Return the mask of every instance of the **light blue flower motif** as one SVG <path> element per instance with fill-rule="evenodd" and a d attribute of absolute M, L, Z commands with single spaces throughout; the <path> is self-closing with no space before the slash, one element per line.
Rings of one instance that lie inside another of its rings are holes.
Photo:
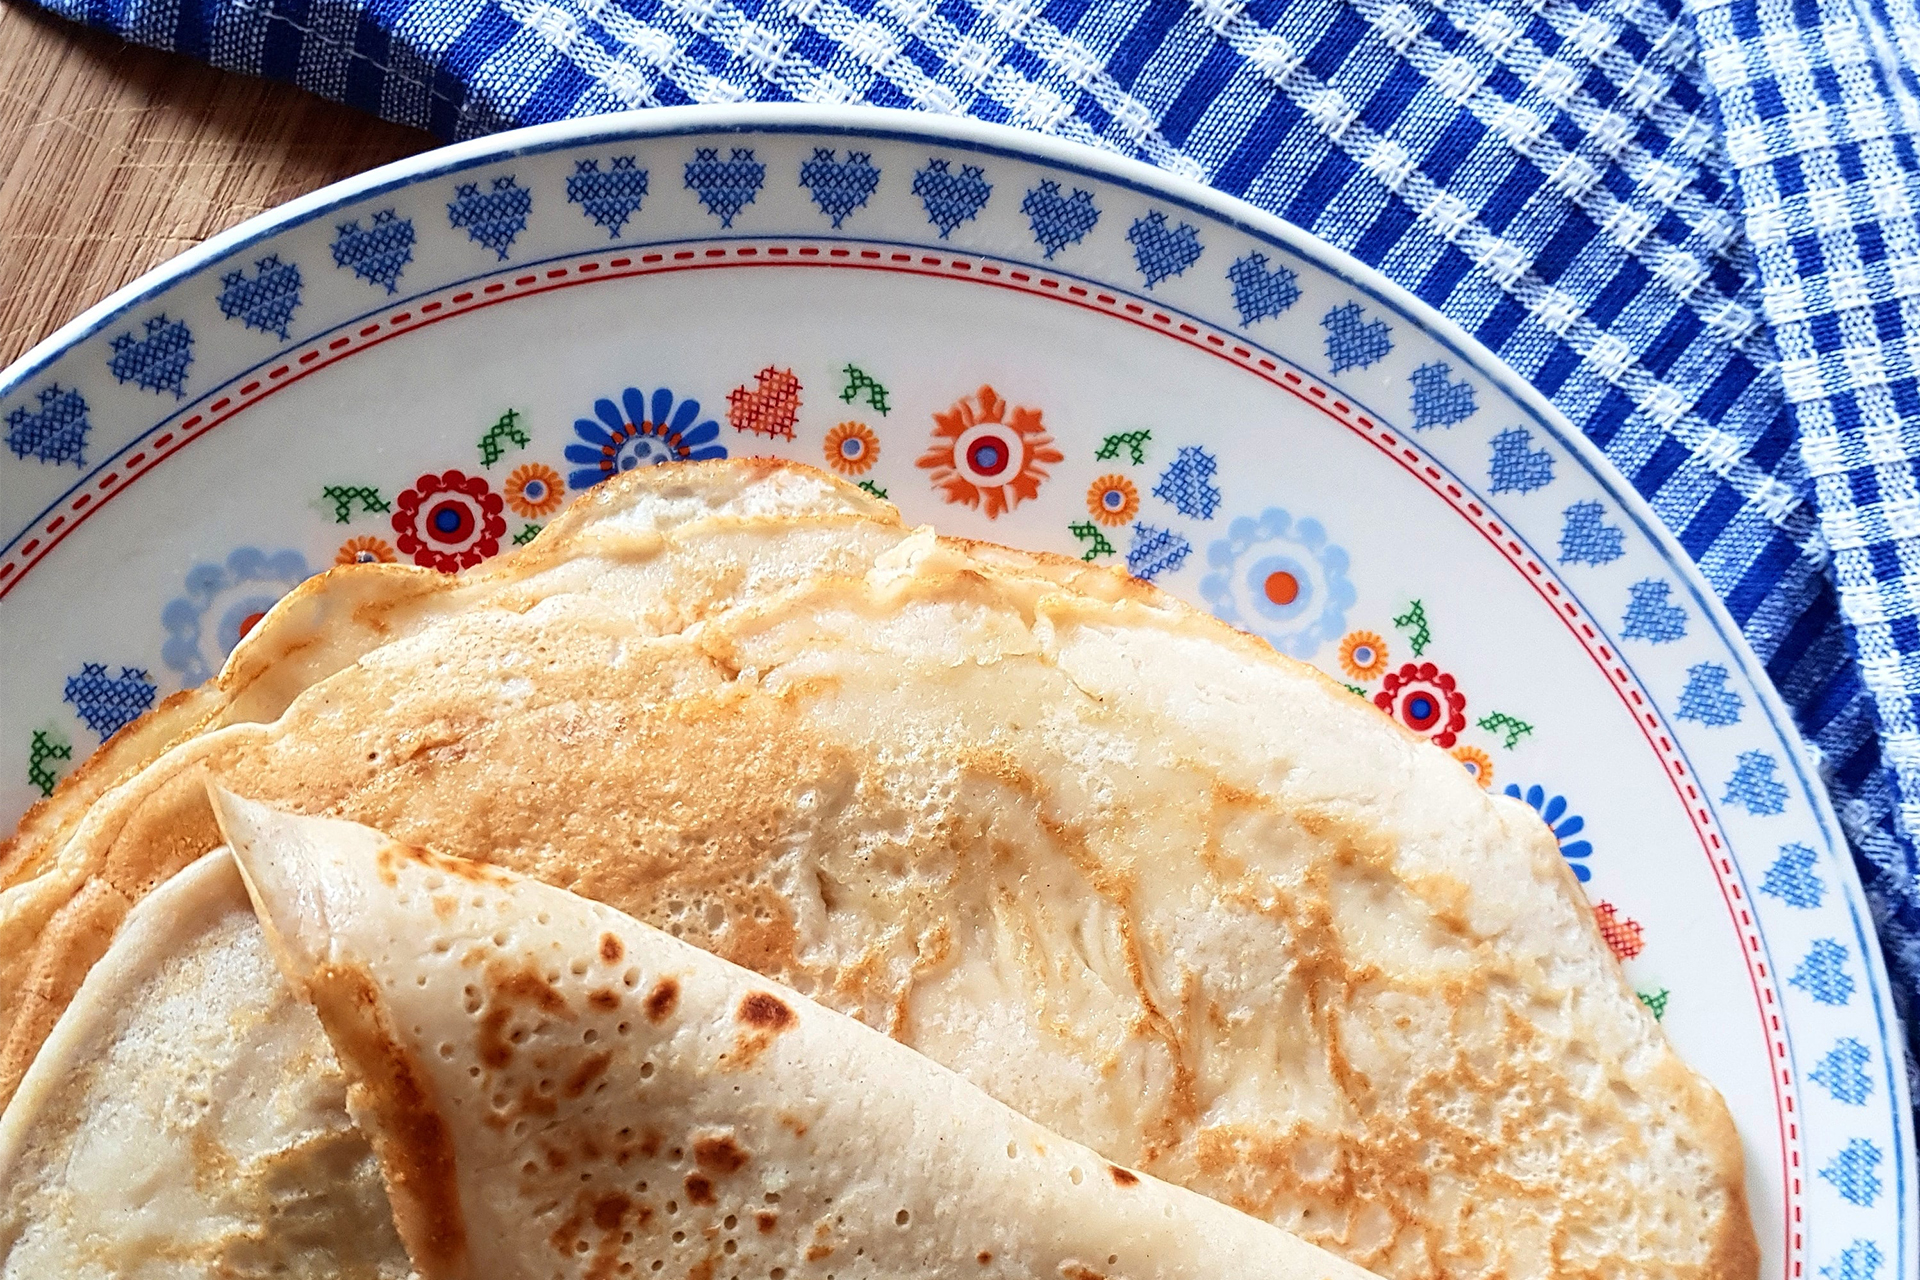
<path fill-rule="evenodd" d="M 1569 803 L 1563 796 L 1555 795 L 1549 796 L 1543 787 L 1533 784 L 1523 792 L 1517 784 L 1509 784 L 1504 789 L 1506 795 L 1523 801 L 1538 812 L 1555 837 L 1563 857 L 1568 859 L 1577 880 L 1584 883 L 1590 880 L 1592 872 L 1583 860 L 1592 855 L 1593 847 L 1588 840 L 1572 838 L 1584 831 L 1584 820 L 1581 816 L 1568 813 Z"/>
<path fill-rule="evenodd" d="M 593 408 L 599 420 L 580 418 L 574 424 L 575 433 L 585 443 L 566 446 L 565 457 L 577 467 L 568 476 L 569 487 L 581 491 L 619 472 L 666 462 L 726 458 L 727 448 L 715 442 L 720 428 L 712 418 L 699 422 L 701 407 L 697 400 L 676 401 L 672 392 L 664 387 L 653 392 L 650 401 L 643 391 L 629 386 L 622 394 L 620 406 L 607 397 L 596 400 Z"/>
<path fill-rule="evenodd" d="M 1312 518 L 1295 521 L 1285 509 L 1268 508 L 1258 518 L 1242 517 L 1231 522 L 1227 537 L 1210 545 L 1208 553 L 1209 572 L 1199 589 L 1218 618 L 1263 636 L 1279 651 L 1301 659 L 1311 658 L 1326 642 L 1339 638 L 1345 630 L 1346 611 L 1355 602 L 1356 592 L 1346 575 L 1350 560 L 1343 548 L 1328 543 L 1325 529 Z"/>
<path fill-rule="evenodd" d="M 240 640 L 283 595 L 312 574 L 301 552 L 290 549 L 268 552 L 249 545 L 232 551 L 224 564 L 204 563 L 195 565 L 185 576 L 184 593 L 164 606 L 161 622 L 169 635 L 162 648 L 162 660 L 181 677 L 184 686 L 193 686 L 213 677 Z"/>

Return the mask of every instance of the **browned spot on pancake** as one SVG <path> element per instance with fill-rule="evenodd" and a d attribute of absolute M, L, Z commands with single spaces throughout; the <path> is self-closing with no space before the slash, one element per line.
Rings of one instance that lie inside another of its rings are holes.
<path fill-rule="evenodd" d="M 689 1173 L 684 1180 L 684 1187 L 690 1202 L 697 1205 L 711 1205 L 716 1203 L 713 1181 L 701 1172 Z"/>
<path fill-rule="evenodd" d="M 639 1151 L 643 1158 L 651 1159 L 656 1156 L 660 1149 L 662 1141 L 661 1135 L 650 1129 L 643 1132 L 639 1147 Z"/>
<path fill-rule="evenodd" d="M 710 1254 L 704 1258 L 689 1271 L 687 1280 L 712 1280 L 719 1260 L 719 1254 Z"/>
<path fill-rule="evenodd" d="M 797 1137 L 804 1137 L 809 1129 L 809 1125 L 803 1120 L 789 1113 L 782 1112 L 778 1117 L 778 1122 Z"/>
<path fill-rule="evenodd" d="M 602 960 L 609 964 L 617 963 L 625 955 L 624 946 L 618 937 L 609 932 L 602 935 L 599 944 L 599 953 Z"/>
<path fill-rule="evenodd" d="M 1140 1180 L 1138 1176 L 1130 1171 L 1118 1166 L 1109 1166 L 1109 1172 L 1114 1182 L 1121 1187 L 1129 1187 L 1137 1185 Z"/>
<path fill-rule="evenodd" d="M 609 988 L 601 988 L 590 993 L 587 998 L 588 1005 L 597 1011 L 609 1012 L 620 1007 L 620 995 Z"/>
<path fill-rule="evenodd" d="M 513 1000 L 529 1003 L 544 1012 L 560 1015 L 572 1021 L 574 1015 L 563 996 L 543 975 L 529 968 L 502 973 L 490 969 L 488 976 L 494 997 L 502 1002 Z"/>
<path fill-rule="evenodd" d="M 476 1035 L 478 1054 L 483 1065 L 494 1070 L 502 1069 L 510 1063 L 514 1053 L 514 1046 L 503 1035 L 504 1027 L 513 1012 L 509 1007 L 497 1006 L 488 1010 L 481 1018 Z"/>
<path fill-rule="evenodd" d="M 1058 1269 L 1060 1274 L 1067 1280 L 1109 1280 L 1104 1274 L 1073 1260 L 1068 1260 L 1061 1263 Z"/>
<path fill-rule="evenodd" d="M 529 1115 L 550 1116 L 557 1113 L 557 1105 L 554 1100 L 539 1091 L 533 1085 L 524 1085 L 518 1100 L 519 1115 Z"/>
<path fill-rule="evenodd" d="M 388 1183 L 396 1226 L 416 1266 L 425 1274 L 459 1274 L 467 1269 L 468 1244 L 459 1193 L 453 1141 L 426 1074 L 391 1033 L 375 981 L 363 969 L 327 963 L 316 969 L 310 984 L 311 997 L 339 1056 L 355 1079 L 374 1118 L 371 1135 Z"/>
<path fill-rule="evenodd" d="M 832 1255 L 835 1251 L 835 1246 L 817 1243 L 808 1247 L 805 1255 L 808 1261 L 818 1261 Z"/>
<path fill-rule="evenodd" d="M 555 1251 L 570 1258 L 575 1254 L 580 1232 L 585 1220 L 583 1213 L 576 1212 L 567 1219 L 549 1235 L 548 1242 Z"/>
<path fill-rule="evenodd" d="M 778 1214 L 772 1211 L 762 1210 L 756 1212 L 755 1217 L 758 1230 L 763 1234 L 771 1233 L 775 1230 L 778 1220 Z"/>
<path fill-rule="evenodd" d="M 493 885 L 506 885 L 510 879 L 502 871 L 483 862 L 461 857 L 450 857 L 424 846 L 392 841 L 379 850 L 378 863 L 382 877 L 390 885 L 395 868 L 405 861 L 411 861 L 427 868 L 471 883 Z M 435 740 L 423 745 L 421 749 L 441 748 L 461 740 L 466 735 L 457 733 L 446 741 Z"/>
<path fill-rule="evenodd" d="M 983 1266 L 987 1265 L 991 1262 L 993 1255 L 989 1250 L 981 1250 L 976 1256 L 976 1260 L 978 1264 Z"/>
<path fill-rule="evenodd" d="M 237 1172 L 236 1163 L 232 1155 L 220 1143 L 207 1125 L 193 1126 L 190 1135 L 190 1157 L 194 1187 L 203 1194 L 213 1193 L 232 1183 Z"/>
<path fill-rule="evenodd" d="M 619 1229 L 632 1205 L 631 1200 L 624 1194 L 616 1192 L 601 1198 L 594 1206 L 593 1219 L 595 1225 L 605 1232 L 611 1232 Z"/>
<path fill-rule="evenodd" d="M 670 976 L 659 980 L 645 999 L 644 1004 L 646 1015 L 650 1021 L 657 1023 L 670 1016 L 677 1004 L 679 993 L 678 981 Z"/>
<path fill-rule="evenodd" d="M 543 1155 L 549 1167 L 556 1171 L 564 1170 L 571 1162 L 569 1155 L 563 1149 L 549 1146 L 543 1148 Z"/>
<path fill-rule="evenodd" d="M 703 1169 L 721 1176 L 729 1175 L 736 1172 L 749 1162 L 750 1155 L 735 1142 L 730 1133 L 696 1139 L 692 1148 L 695 1161 Z"/>
<path fill-rule="evenodd" d="M 791 1028 L 797 1020 L 792 1009 L 771 992 L 755 991 L 743 996 L 736 1013 L 737 1020 L 753 1027 L 778 1033 Z"/>
<path fill-rule="evenodd" d="M 575 1021 L 577 1016 L 559 992 L 544 976 L 530 969 L 506 970 L 497 965 L 488 966 L 489 1006 L 480 1019 L 476 1034 L 478 1054 L 484 1066 L 498 1071 L 508 1065 L 515 1055 L 514 1037 L 522 1033 L 509 1030 L 509 1025 L 518 1009 L 530 1006 L 542 1012 L 557 1015 L 568 1021 Z"/>
<path fill-rule="evenodd" d="M 458 910 L 458 900 L 451 895 L 437 894 L 430 898 L 435 917 L 443 921 L 451 919 Z"/>
<path fill-rule="evenodd" d="M 594 1080 L 606 1072 L 611 1059 L 611 1053 L 602 1051 L 588 1056 L 570 1073 L 564 1085 L 564 1094 L 568 1099 L 579 1098 Z"/>

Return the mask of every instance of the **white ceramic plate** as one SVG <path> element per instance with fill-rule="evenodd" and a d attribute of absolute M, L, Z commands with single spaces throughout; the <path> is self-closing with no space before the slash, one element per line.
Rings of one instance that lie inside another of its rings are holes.
<path fill-rule="evenodd" d="M 8 821 L 116 728 L 163 695 L 209 677 L 249 623 L 295 582 L 343 558 L 400 556 L 449 569 L 512 548 L 604 470 L 687 456 L 763 453 L 832 465 L 944 530 L 1121 565 L 1318 665 L 1543 813 L 1577 869 L 1631 980 L 1681 1049 L 1726 1095 L 1742 1131 L 1766 1277 L 1907 1280 L 1915 1274 L 1914 1147 L 1886 976 L 1836 822 L 1762 669 L 1676 544 L 1616 473 L 1544 402 L 1463 333 L 1363 266 L 1266 214 L 1141 165 L 989 125 L 865 110 L 734 107 L 651 111 L 511 133 L 419 157 L 317 193 L 211 241 L 88 312 L 1 376 L 0 807 Z"/>

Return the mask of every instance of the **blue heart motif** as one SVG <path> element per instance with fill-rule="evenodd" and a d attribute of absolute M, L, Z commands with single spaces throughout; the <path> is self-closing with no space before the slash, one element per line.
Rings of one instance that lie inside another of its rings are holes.
<path fill-rule="evenodd" d="M 1082 240 L 1097 223 L 1100 211 L 1094 206 L 1091 192 L 1076 187 L 1071 197 L 1061 196 L 1058 181 L 1044 180 L 1027 193 L 1021 205 L 1021 212 L 1028 217 L 1036 241 L 1044 251 L 1044 257 L 1050 260 L 1059 250 Z"/>
<path fill-rule="evenodd" d="M 1133 526 L 1133 542 L 1127 554 L 1127 570 L 1135 577 L 1150 581 L 1163 572 L 1177 571 L 1191 553 L 1192 547 L 1188 540 L 1174 531 L 1136 522 Z"/>
<path fill-rule="evenodd" d="M 415 231 L 412 220 L 399 218 L 394 210 L 388 209 L 373 214 L 368 227 L 363 229 L 357 220 L 339 225 L 331 249 L 337 266 L 351 270 L 362 279 L 385 288 L 389 294 L 397 292 L 397 282 L 413 254 Z"/>
<path fill-rule="evenodd" d="M 1704 662 L 1693 665 L 1688 672 L 1688 682 L 1681 694 L 1675 714 L 1677 719 L 1689 719 L 1708 726 L 1724 726 L 1738 723 L 1744 703 L 1738 692 L 1727 687 L 1728 669 L 1717 663 Z"/>
<path fill-rule="evenodd" d="M 921 199 L 930 223 L 938 228 L 944 240 L 957 225 L 976 217 L 989 198 L 992 189 L 981 166 L 963 165 L 959 174 L 950 173 L 948 160 L 930 158 L 927 166 L 916 173 L 911 189 L 912 194 Z"/>
<path fill-rule="evenodd" d="M 146 321 L 143 335 L 137 337 L 131 331 L 111 338 L 112 354 L 108 360 L 109 369 L 120 383 L 130 382 L 153 392 L 171 391 L 179 398 L 184 397 L 184 383 L 192 358 L 192 334 L 184 321 L 168 320 L 164 313 Z"/>
<path fill-rule="evenodd" d="M 510 175 L 494 179 L 491 190 L 483 193 L 475 183 L 458 184 L 456 198 L 447 205 L 452 228 L 466 230 L 471 240 L 495 251 L 501 261 L 507 260 L 509 247 L 526 226 L 531 207 L 531 192 L 518 186 L 515 178 Z"/>
<path fill-rule="evenodd" d="M 1624 531 L 1604 522 L 1604 509 L 1601 503 L 1589 500 L 1573 504 L 1566 509 L 1559 547 L 1561 563 L 1599 565 L 1609 563 L 1624 554 Z"/>
<path fill-rule="evenodd" d="M 1631 584 L 1629 605 L 1623 619 L 1620 635 L 1622 639 L 1643 639 L 1656 644 L 1667 643 L 1681 638 L 1685 635 L 1686 613 L 1681 607 L 1669 601 L 1670 584 L 1660 580 L 1648 579 Z"/>
<path fill-rule="evenodd" d="M 277 255 L 270 255 L 256 262 L 253 276 L 249 277 L 244 269 L 237 269 L 222 276 L 223 289 L 216 301 L 227 318 L 240 320 L 245 326 L 274 334 L 284 340 L 288 338 L 290 319 L 301 302 L 302 276 L 297 264 L 282 262 Z"/>
<path fill-rule="evenodd" d="M 1450 426 L 1469 418 L 1476 410 L 1475 394 L 1472 385 L 1464 379 L 1458 382 L 1449 382 L 1450 366 L 1443 362 L 1434 362 L 1418 367 L 1411 377 L 1413 429 L 1420 430 L 1435 426 Z"/>
<path fill-rule="evenodd" d="M 710 213 L 720 218 L 722 227 L 730 227 L 734 217 L 756 198 L 765 178 L 765 164 L 755 160 L 751 148 L 732 148 L 729 160 L 719 160 L 717 148 L 696 148 L 695 157 L 684 166 L 684 186 L 695 192 Z"/>
<path fill-rule="evenodd" d="M 78 391 L 53 382 L 38 392 L 38 411 L 23 406 L 15 408 L 6 417 L 7 432 L 6 443 L 18 458 L 33 456 L 45 463 L 73 462 L 77 467 L 84 465 L 83 449 L 90 426 L 87 404 Z"/>
<path fill-rule="evenodd" d="M 1233 287 L 1234 304 L 1241 315 L 1241 324 L 1249 325 L 1261 319 L 1279 315 L 1291 307 L 1300 297 L 1296 273 L 1283 265 L 1268 268 L 1266 255 L 1255 252 L 1233 262 L 1226 276 Z"/>
<path fill-rule="evenodd" d="M 1762 891 L 1778 898 L 1791 906 L 1802 909 L 1818 908 L 1825 894 L 1825 884 L 1813 869 L 1818 857 L 1811 848 L 1797 843 L 1782 844 L 1779 856 L 1768 869 L 1760 886 Z"/>
<path fill-rule="evenodd" d="M 1217 471 L 1217 460 L 1200 447 L 1188 446 L 1179 450 L 1173 463 L 1166 468 L 1152 492 L 1190 518 L 1207 520 L 1212 518 L 1222 498 L 1221 491 L 1211 482 Z"/>
<path fill-rule="evenodd" d="M 1837 1041 L 1835 1045 L 1808 1074 L 1810 1078 L 1826 1087 L 1838 1101 L 1850 1105 L 1862 1105 L 1871 1092 L 1871 1081 L 1863 1068 L 1871 1059 L 1870 1051 L 1856 1039 L 1846 1037 Z"/>
<path fill-rule="evenodd" d="M 1327 334 L 1326 346 L 1332 372 L 1339 373 L 1350 368 L 1364 368 L 1385 357 L 1391 349 L 1389 326 L 1382 320 L 1365 320 L 1363 309 L 1358 303 L 1350 302 L 1328 312 L 1320 321 Z"/>
<path fill-rule="evenodd" d="M 1856 1137 L 1828 1164 L 1820 1169 L 1820 1176 L 1832 1183 L 1843 1198 L 1861 1207 L 1871 1207 L 1884 1185 L 1877 1171 L 1884 1158 L 1882 1151 L 1870 1141 Z"/>
<path fill-rule="evenodd" d="M 636 157 L 629 155 L 612 157 L 610 170 L 602 171 L 598 160 L 578 160 L 574 174 L 567 179 L 566 188 L 569 202 L 580 205 L 584 213 L 609 232 L 611 238 L 617 239 L 623 226 L 634 213 L 638 212 L 649 189 L 648 170 L 636 168 Z"/>
<path fill-rule="evenodd" d="M 822 212 L 831 218 L 833 227 L 839 229 L 845 218 L 866 203 L 877 187 L 881 171 L 870 162 L 870 154 L 851 150 L 844 161 L 836 160 L 834 149 L 815 148 L 811 159 L 801 165 L 799 173 L 800 184 L 809 190 Z"/>
<path fill-rule="evenodd" d="M 1196 227 L 1183 222 L 1173 229 L 1167 227 L 1165 213 L 1154 211 L 1132 223 L 1127 238 L 1134 248 L 1137 265 L 1149 289 L 1167 277 L 1181 274 L 1198 260 L 1203 250 Z"/>
<path fill-rule="evenodd" d="M 1789 986 L 1797 986 L 1821 1004 L 1846 1004 L 1853 994 L 1853 975 L 1847 972 L 1847 949 L 1832 938 L 1813 938 L 1812 947 L 1788 980 Z"/>
<path fill-rule="evenodd" d="M 64 700 L 74 705 L 81 719 L 103 740 L 151 708 L 158 688 L 144 670 L 122 666 L 118 676 L 108 676 L 105 664 L 85 662 L 80 673 L 67 679 L 64 690 Z"/>
<path fill-rule="evenodd" d="M 1515 426 L 1493 436 L 1490 469 L 1491 493 L 1530 492 L 1551 483 L 1553 476 L 1553 458 L 1546 449 L 1532 450 L 1530 432 Z"/>

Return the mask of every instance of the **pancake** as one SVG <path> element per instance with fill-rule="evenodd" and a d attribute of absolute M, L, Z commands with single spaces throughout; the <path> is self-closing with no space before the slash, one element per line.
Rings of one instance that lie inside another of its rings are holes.
<path fill-rule="evenodd" d="M 511 591 L 525 578 L 568 581 L 596 573 L 605 547 L 616 560 L 645 562 L 641 572 L 623 577 L 627 615 L 641 630 L 677 629 L 736 590 L 763 590 L 767 580 L 833 567 L 841 553 L 830 532 L 814 541 L 811 560 L 790 542 L 786 562 L 733 561 L 733 575 L 715 573 L 712 540 L 735 540 L 768 523 L 818 516 L 892 511 L 863 492 L 799 469 L 741 465 L 692 486 L 654 485 L 604 513 L 593 494 L 555 521 L 547 538 L 457 577 L 397 564 L 334 569 L 299 586 L 267 613 L 207 686 L 180 694 L 125 728 L 25 816 L 15 835 L 0 847 L 0 1105 L 4 1104 L 37 1049 L 132 903 L 161 880 L 209 848 L 210 820 L 114 862 L 103 876 L 91 862 L 78 874 L 57 859 L 69 842 L 89 851 L 114 838 L 123 813 L 193 756 L 195 740 L 233 724 L 272 722 L 300 692 L 380 645 L 415 632 L 435 618 L 483 607 L 520 608 Z M 172 747 L 170 763 L 140 773 Z M 186 790 L 192 806 L 203 808 L 197 785 Z"/>
<path fill-rule="evenodd" d="M 285 815 L 222 793 L 217 808 L 284 974 L 309 997 L 350 1076 L 353 1113 L 378 1150 L 406 1246 L 421 1280 L 525 1280 L 662 1273 L 679 1276 L 850 1275 L 1159 1280 L 1368 1280 L 1363 1271 L 1219 1203 L 1116 1166 L 1014 1113 L 952 1073 L 872 1029 L 593 901 L 498 869 L 395 843 L 365 826 Z"/>
<path fill-rule="evenodd" d="M 43 873 L 61 909 L 95 891 L 136 897 L 221 839 L 202 791 L 207 779 L 295 812 L 343 816 L 456 856 L 487 860 L 605 903 L 886 1031 L 1014 1108 L 1110 1160 L 1218 1198 L 1388 1277 L 1651 1275 L 1746 1280 L 1758 1270 L 1738 1138 L 1720 1096 L 1680 1061 L 1623 978 L 1550 834 L 1527 807 L 1481 792 L 1455 762 L 1307 667 L 1122 575 L 905 529 L 885 506 L 742 522 L 698 539 L 699 568 L 676 569 L 676 538 L 626 532 L 662 499 L 800 469 L 703 463 L 629 474 L 597 490 L 538 539 L 508 585 L 466 607 L 437 609 L 295 696 L 271 723 L 234 724 L 180 745 L 100 801 Z M 8 945 L 58 947 L 46 929 Z"/>
<path fill-rule="evenodd" d="M 408 1267 L 372 1150 L 345 1113 L 346 1080 L 312 1011 L 279 975 L 232 859 L 223 849 L 195 863 L 140 903 L 89 976 L 0 1121 L 0 1276 L 8 1280 L 194 1280 L 275 1276 L 304 1280 L 405 1280 Z"/>

